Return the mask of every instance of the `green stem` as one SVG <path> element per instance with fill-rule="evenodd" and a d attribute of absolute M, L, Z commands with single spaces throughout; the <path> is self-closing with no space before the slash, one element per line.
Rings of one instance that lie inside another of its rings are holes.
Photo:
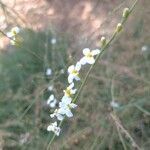
<path fill-rule="evenodd" d="M 75 97 L 72 102 L 75 103 L 77 100 L 83 88 L 86 83 L 89 76 L 94 67 L 97 63 L 99 59 L 107 48 L 110 46 L 111 42 L 115 39 L 119 32 L 116 30 L 115 31 L 109 41 L 101 48 L 101 52 L 100 53 L 96 58 L 95 62 L 89 69 L 80 87 L 79 88 L 79 89 Z M 138 1 L 139 0 L 135 0 L 135 1 L 131 8 L 130 9 L 129 15 L 128 16 L 131 14 Z M 54 140 L 56 136 L 54 133 L 53 136 L 50 141 L 48 145 L 47 150 L 49 150 L 50 146 Z M 121 23 L 123 26 L 126 21 L 128 17 L 124 18 L 123 18 L 121 22 Z M 59 128 L 63 122 L 62 120 L 59 125 Z"/>
<path fill-rule="evenodd" d="M 89 75 L 93 69 L 94 67 L 97 63 L 99 59 L 107 48 L 110 46 L 111 42 L 115 39 L 118 34 L 118 33 L 119 32 L 115 31 L 110 39 L 106 44 L 104 47 L 103 46 L 100 53 L 96 58 L 95 63 L 91 66 L 86 75 L 78 91 L 78 92 L 73 100 L 74 104 L 76 102 L 85 84 L 89 76 Z M 129 15 L 128 16 L 131 14 L 138 1 L 139 0 L 135 0 L 135 1 L 131 8 L 130 9 Z M 122 25 L 124 25 L 128 17 L 127 18 L 123 18 L 121 22 Z"/>

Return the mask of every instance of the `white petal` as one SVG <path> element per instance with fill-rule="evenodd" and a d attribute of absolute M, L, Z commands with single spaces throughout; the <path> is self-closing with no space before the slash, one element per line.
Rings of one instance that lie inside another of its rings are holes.
<path fill-rule="evenodd" d="M 9 32 L 5 35 L 8 35 L 6 36 L 10 38 L 13 37 L 13 34 L 10 32 Z"/>
<path fill-rule="evenodd" d="M 49 117 L 54 118 L 55 114 L 55 113 L 49 115 L 51 116 Z"/>
<path fill-rule="evenodd" d="M 74 77 L 76 81 L 79 81 L 81 79 L 77 76 Z"/>
<path fill-rule="evenodd" d="M 54 94 L 50 95 L 49 99 L 52 100 L 54 100 L 54 95 L 52 95 Z"/>
<path fill-rule="evenodd" d="M 55 99 L 54 101 L 50 103 L 50 107 L 53 108 L 56 106 L 57 101 Z"/>
<path fill-rule="evenodd" d="M 55 133 L 58 137 L 59 135 L 61 130 L 58 126 L 56 129 L 55 127 Z"/>
<path fill-rule="evenodd" d="M 70 73 L 76 68 L 74 67 L 76 66 L 72 65 L 68 67 L 68 73 Z"/>
<path fill-rule="evenodd" d="M 71 103 L 72 99 L 66 96 L 63 96 L 62 100 L 62 104 L 63 103 L 67 105 Z"/>
<path fill-rule="evenodd" d="M 57 122 L 54 122 L 53 125 L 57 127 Z"/>
<path fill-rule="evenodd" d="M 13 29 L 12 27 L 12 33 L 14 30 L 17 34 L 18 33 L 20 32 L 20 28 L 18 27 L 14 27 Z"/>
<path fill-rule="evenodd" d="M 67 109 L 66 112 L 66 116 L 70 118 L 71 117 L 73 117 L 73 115 L 70 109 Z"/>
<path fill-rule="evenodd" d="M 76 108 L 78 106 L 76 104 L 72 103 L 69 105 L 71 108 Z"/>
<path fill-rule="evenodd" d="M 71 94 L 75 94 L 77 90 L 78 89 L 72 89 L 71 92 Z"/>
<path fill-rule="evenodd" d="M 81 68 L 81 63 L 79 62 L 78 61 L 75 67 L 75 70 L 79 71 Z"/>
<path fill-rule="evenodd" d="M 52 85 L 48 87 L 48 90 L 51 91 L 53 90 L 53 85 Z"/>
<path fill-rule="evenodd" d="M 49 67 L 46 71 L 46 75 L 49 76 L 52 74 L 52 71 Z"/>
<path fill-rule="evenodd" d="M 51 44 L 56 44 L 56 39 L 54 38 L 51 39 Z"/>
<path fill-rule="evenodd" d="M 52 131 L 53 130 L 53 126 L 49 125 L 47 128 L 47 131 Z"/>
<path fill-rule="evenodd" d="M 118 108 L 119 107 L 119 103 L 115 102 L 116 101 L 111 101 L 110 105 L 115 108 Z"/>
<path fill-rule="evenodd" d="M 89 48 L 85 48 L 84 50 L 83 48 L 83 54 L 86 55 L 90 52 L 90 49 Z"/>
<path fill-rule="evenodd" d="M 87 57 L 87 63 L 92 64 L 96 63 L 95 62 L 95 59 L 93 57 L 89 57 L 88 59 Z"/>
<path fill-rule="evenodd" d="M 95 49 L 97 50 L 93 50 L 92 53 L 93 56 L 97 55 L 101 52 L 100 51 L 99 49 Z"/>
<path fill-rule="evenodd" d="M 71 83 L 68 88 L 71 89 L 74 87 L 74 83 Z"/>
<path fill-rule="evenodd" d="M 58 113 L 57 118 L 60 122 L 61 121 L 64 119 L 64 116 L 59 114 Z"/>
<path fill-rule="evenodd" d="M 71 83 L 73 82 L 74 77 L 71 73 L 68 77 L 68 82 Z"/>
<path fill-rule="evenodd" d="M 47 105 L 49 105 L 51 101 L 49 98 L 47 101 Z"/>
<path fill-rule="evenodd" d="M 81 58 L 80 63 L 81 65 L 85 65 L 87 62 L 86 57 L 82 57 L 84 58 Z"/>
<path fill-rule="evenodd" d="M 58 112 L 58 114 L 63 115 L 65 114 L 65 108 L 67 107 L 62 107 L 58 109 L 59 114 Z"/>

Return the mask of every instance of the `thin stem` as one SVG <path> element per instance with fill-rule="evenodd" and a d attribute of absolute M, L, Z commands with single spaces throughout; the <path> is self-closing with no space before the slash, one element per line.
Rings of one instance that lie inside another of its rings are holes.
<path fill-rule="evenodd" d="M 109 41 L 101 48 L 101 52 L 100 53 L 96 58 L 95 62 L 89 69 L 81 85 L 80 86 L 78 91 L 75 97 L 72 101 L 74 103 L 76 102 L 79 96 L 82 91 L 83 88 L 86 83 L 89 76 L 94 67 L 97 63 L 99 59 L 107 48 L 110 46 L 111 42 L 115 39 L 119 32 L 116 30 L 115 31 Z M 134 4 L 131 6 L 130 11 L 128 16 L 131 14 L 138 1 L 139 0 L 135 0 Z M 56 136 L 55 134 L 54 134 L 50 141 L 48 145 L 47 150 L 49 150 L 50 146 L 54 140 Z M 121 22 L 121 23 L 123 26 L 126 21 L 128 17 L 124 18 L 123 18 Z M 59 125 L 59 128 L 63 122 L 62 120 Z"/>
<path fill-rule="evenodd" d="M 130 141 L 133 147 L 137 148 L 137 150 L 143 150 L 143 149 L 139 147 L 139 146 L 132 137 L 129 132 L 125 129 L 121 123 L 122 122 L 118 119 L 120 118 L 116 118 L 118 117 L 114 114 L 116 113 L 111 113 L 110 115 L 113 120 L 115 124 L 122 132 L 123 134 L 124 132 L 124 134 Z"/>
<path fill-rule="evenodd" d="M 118 34 L 117 29 L 113 34 L 109 41 L 107 42 L 105 46 L 101 49 L 101 53 L 96 57 L 95 63 L 91 66 L 86 75 L 78 91 L 78 92 L 73 100 L 73 102 L 76 102 L 85 84 L 89 76 L 89 75 L 93 69 L 94 67 L 97 63 L 99 59 L 107 48 L 110 46 L 111 42 L 115 39 Z M 128 16 L 131 14 L 136 5 L 138 1 L 139 0 L 135 0 L 134 4 L 131 6 L 130 11 Z M 123 18 L 121 22 L 122 25 L 124 25 L 128 17 L 127 18 Z"/>
<path fill-rule="evenodd" d="M 118 127 L 119 126 L 116 126 L 119 137 L 121 142 L 124 149 L 125 150 L 127 150 L 127 148 L 124 140 Z"/>

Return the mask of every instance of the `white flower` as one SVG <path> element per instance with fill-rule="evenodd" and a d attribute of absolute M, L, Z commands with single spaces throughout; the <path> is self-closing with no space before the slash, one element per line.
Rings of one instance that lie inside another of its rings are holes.
<path fill-rule="evenodd" d="M 78 81 L 79 80 L 80 80 L 79 76 L 79 72 L 81 68 L 81 65 L 78 61 L 77 64 L 74 66 L 75 65 L 71 65 L 68 69 L 69 76 L 68 77 L 68 82 L 71 83 L 72 83 L 74 79 Z"/>
<path fill-rule="evenodd" d="M 52 86 L 54 85 L 50 85 L 48 88 L 49 91 L 52 91 L 54 87 Z"/>
<path fill-rule="evenodd" d="M 53 45 L 57 43 L 55 42 L 57 42 L 55 38 L 52 38 L 51 40 L 51 44 L 53 44 Z"/>
<path fill-rule="evenodd" d="M 65 91 L 64 89 L 65 96 L 70 97 L 71 97 L 71 95 L 75 94 L 77 90 L 78 89 L 73 89 L 74 85 L 74 83 L 71 83 L 66 89 Z"/>
<path fill-rule="evenodd" d="M 15 28 L 12 28 L 10 32 L 7 33 L 7 36 L 11 38 L 16 36 L 20 31 L 21 30 L 17 27 L 13 27 Z M 15 39 L 14 38 L 14 40 L 15 40 Z"/>
<path fill-rule="evenodd" d="M 52 69 L 51 68 L 47 68 L 46 73 L 47 76 L 50 76 L 52 73 Z"/>
<path fill-rule="evenodd" d="M 12 28 L 10 32 L 7 33 L 7 36 L 10 38 L 12 39 L 10 41 L 12 45 L 16 45 L 16 36 L 20 31 L 21 30 L 17 27 L 13 27 L 15 28 Z"/>
<path fill-rule="evenodd" d="M 47 105 L 48 105 L 52 108 L 54 108 L 56 105 L 57 101 L 54 96 L 53 94 L 51 95 L 50 96 L 47 101 Z"/>
<path fill-rule="evenodd" d="M 88 48 L 87 48 L 83 49 L 83 51 L 84 56 L 85 57 L 81 58 L 80 62 L 82 65 L 89 64 L 94 64 L 95 62 L 94 56 L 99 54 L 101 52 L 99 51 L 101 50 L 97 49 L 90 51 L 90 49 Z"/>
<path fill-rule="evenodd" d="M 142 46 L 141 51 L 144 52 L 148 50 L 148 46 L 147 45 L 143 45 L 145 46 Z"/>
<path fill-rule="evenodd" d="M 58 120 L 62 121 L 64 118 L 64 114 L 61 113 L 63 112 L 59 109 L 56 109 L 53 114 L 50 115 L 51 118 L 54 118 L 56 116 Z"/>
<path fill-rule="evenodd" d="M 119 107 L 119 103 L 115 102 L 116 101 L 111 101 L 110 105 L 114 108 L 118 108 Z"/>
<path fill-rule="evenodd" d="M 51 131 L 54 132 L 58 137 L 59 135 L 61 130 L 60 127 L 57 126 L 57 122 L 55 122 L 53 123 L 47 127 L 47 131 Z"/>
<path fill-rule="evenodd" d="M 61 114 L 65 115 L 70 118 L 71 117 L 73 117 L 73 115 L 71 111 L 71 109 L 75 108 L 78 106 L 76 104 L 72 103 L 71 104 L 72 99 L 68 97 L 64 96 L 62 99 L 62 100 L 59 104 Z"/>

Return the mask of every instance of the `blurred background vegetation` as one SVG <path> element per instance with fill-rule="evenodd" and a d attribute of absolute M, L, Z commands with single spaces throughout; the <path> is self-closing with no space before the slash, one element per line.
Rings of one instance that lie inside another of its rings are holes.
<path fill-rule="evenodd" d="M 47 106 L 46 101 L 50 94 L 55 94 L 56 98 L 59 100 L 63 94 L 63 90 L 67 84 L 67 67 L 81 58 L 82 54 L 82 49 L 85 47 L 95 48 L 99 46 L 99 40 L 102 35 L 108 38 L 110 37 L 117 23 L 121 18 L 122 9 L 131 5 L 133 1 L 108 0 L 80 1 L 76 0 L 68 1 L 33 0 L 31 1 L 17 0 L 13 2 L 5 0 L 0 1 L 1 10 L 0 11 L 1 16 L 0 23 L 1 30 L 6 33 L 14 26 L 19 25 L 21 28 L 19 35 L 23 41 L 17 46 L 11 46 L 8 39 L 2 35 L 0 41 L 0 143 L 0 149 L 5 150 L 37 150 L 46 149 L 47 144 L 51 136 L 46 129 L 52 120 L 49 115 L 54 111 Z M 145 150 L 149 150 L 150 144 L 150 69 L 150 35 L 149 28 L 150 20 L 149 16 L 150 10 L 150 0 L 139 1 L 135 11 L 129 19 L 123 31 L 103 56 L 90 76 L 88 82 L 80 96 L 77 109 L 74 113 L 74 117 L 65 121 L 63 126 L 61 135 L 55 140 L 51 147 L 52 150 L 131 150 L 136 149 L 133 142 L 127 133 L 131 136 L 138 146 Z M 45 74 L 47 68 L 52 68 L 52 75 L 48 77 Z M 112 108 L 110 102 L 115 101 L 119 106 L 116 108 Z M 82 71 L 82 78 L 84 77 L 88 67 Z M 52 91 L 47 90 L 50 85 L 54 87 Z M 56 43 L 51 42 L 56 38 Z"/>

